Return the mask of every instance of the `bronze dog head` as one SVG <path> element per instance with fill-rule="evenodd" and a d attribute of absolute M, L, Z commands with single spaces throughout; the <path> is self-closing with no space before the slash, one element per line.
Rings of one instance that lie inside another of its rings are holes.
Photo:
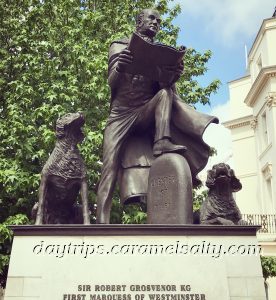
<path fill-rule="evenodd" d="M 207 175 L 206 186 L 211 190 L 219 181 L 228 182 L 229 182 L 231 186 L 232 192 L 237 192 L 241 190 L 242 186 L 239 179 L 236 177 L 233 169 L 231 169 L 229 165 L 224 163 L 220 163 L 215 165 L 214 165 L 211 170 L 208 171 Z"/>
<path fill-rule="evenodd" d="M 79 113 L 70 113 L 66 114 L 58 119 L 56 123 L 56 137 L 59 139 L 67 138 L 71 140 L 72 140 L 72 142 L 78 143 L 82 141 L 84 139 L 84 135 L 82 131 L 82 126 L 84 125 L 85 121 L 84 117 L 82 113 L 78 112 Z"/>

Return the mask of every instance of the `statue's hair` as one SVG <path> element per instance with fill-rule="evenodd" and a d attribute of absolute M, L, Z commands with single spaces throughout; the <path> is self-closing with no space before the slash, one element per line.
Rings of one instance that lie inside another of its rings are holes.
<path fill-rule="evenodd" d="M 144 10 L 143 10 L 141 11 L 140 12 L 136 17 L 136 28 L 137 30 L 140 26 L 140 25 L 144 18 L 144 13 L 145 15 Z"/>

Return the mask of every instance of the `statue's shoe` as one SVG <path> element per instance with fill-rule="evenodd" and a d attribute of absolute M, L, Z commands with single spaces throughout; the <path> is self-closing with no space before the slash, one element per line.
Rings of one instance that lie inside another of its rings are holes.
<path fill-rule="evenodd" d="M 170 140 L 166 139 L 162 139 L 164 140 L 160 140 L 154 144 L 153 151 L 153 155 L 156 157 L 161 155 L 164 153 L 178 153 L 183 154 L 187 149 L 187 147 L 180 145 L 176 145 L 170 142 Z"/>

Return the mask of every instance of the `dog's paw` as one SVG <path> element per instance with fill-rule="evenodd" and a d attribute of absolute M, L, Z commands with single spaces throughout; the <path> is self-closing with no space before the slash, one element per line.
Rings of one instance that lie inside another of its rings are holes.
<path fill-rule="evenodd" d="M 242 226 L 247 225 L 249 224 L 244 220 L 240 219 L 237 224 L 238 225 L 244 225 Z"/>
<path fill-rule="evenodd" d="M 227 226 L 235 225 L 233 221 L 220 217 L 217 218 L 221 225 L 229 225 Z"/>

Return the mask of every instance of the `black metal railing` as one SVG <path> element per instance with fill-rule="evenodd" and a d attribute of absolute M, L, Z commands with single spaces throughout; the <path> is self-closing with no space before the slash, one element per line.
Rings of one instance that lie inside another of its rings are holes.
<path fill-rule="evenodd" d="M 248 224 L 249 225 L 260 225 L 261 227 L 261 229 L 257 232 L 261 233 L 276 234 L 276 214 L 243 214 L 242 217 Z"/>

